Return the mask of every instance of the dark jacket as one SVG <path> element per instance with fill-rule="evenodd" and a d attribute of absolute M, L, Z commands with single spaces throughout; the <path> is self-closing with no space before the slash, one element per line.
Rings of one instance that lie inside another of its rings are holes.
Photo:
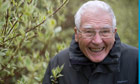
<path fill-rule="evenodd" d="M 113 47 L 106 58 L 101 62 L 99 63 L 94 63 L 92 62 L 84 56 L 84 55 L 80 50 L 77 42 L 75 42 L 74 37 L 69 48 L 62 51 L 58 54 L 52 59 L 51 60 L 49 64 L 43 80 L 43 84 L 52 84 L 50 79 L 51 71 L 51 70 L 59 65 L 60 66 L 64 64 L 64 67 L 61 73 L 61 74 L 65 75 L 63 76 L 58 78 L 58 84 L 138 84 L 138 49 L 134 47 L 121 43 L 118 35 L 116 33 L 115 40 L 116 40 L 114 45 Z"/>

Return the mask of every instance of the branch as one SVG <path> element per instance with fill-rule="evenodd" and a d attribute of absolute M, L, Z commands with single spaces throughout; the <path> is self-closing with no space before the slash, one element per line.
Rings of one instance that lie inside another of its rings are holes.
<path fill-rule="evenodd" d="M 14 57 L 18 52 L 18 51 L 22 44 L 25 38 L 25 36 L 20 42 L 14 53 L 10 58 L 7 64 L 6 65 L 2 65 L 2 69 L 0 71 L 4 70 L 7 66 L 9 63 L 10 65 L 10 63 L 14 58 Z"/>
<path fill-rule="evenodd" d="M 6 23 L 4 27 L 4 31 L 3 32 L 5 36 L 6 32 L 6 31 L 8 23 L 9 13 L 8 8 L 7 10 L 7 14 L 5 18 L 6 18 Z"/>
<path fill-rule="evenodd" d="M 35 29 L 41 25 L 46 21 L 46 19 L 42 21 L 42 22 L 35 26 L 26 31 L 26 33 L 27 33 Z"/>
<path fill-rule="evenodd" d="M 25 38 L 25 36 L 20 42 L 17 48 L 14 53 L 14 56 L 13 54 L 8 62 L 9 65 L 10 63 L 14 57 L 18 52 L 19 48 L 20 49 L 23 42 Z"/>
<path fill-rule="evenodd" d="M 32 28 L 31 28 L 24 33 L 27 33 L 35 29 L 45 22 L 46 20 L 47 19 L 44 20 L 40 23 L 34 27 Z M 10 38 L 4 41 L 5 42 L 9 40 L 13 39 L 21 35 L 20 33 L 18 34 L 17 35 Z"/>
<path fill-rule="evenodd" d="M 58 12 L 68 1 L 69 3 L 69 0 L 67 0 L 63 2 L 60 6 L 61 7 L 59 7 L 53 12 L 51 16 L 52 16 Z"/>
<path fill-rule="evenodd" d="M 53 16 L 54 15 L 66 4 L 69 0 L 66 0 L 65 2 L 60 5 L 61 6 L 57 8 L 49 17 Z M 27 33 L 35 29 L 44 23 L 47 19 L 46 17 L 46 19 L 42 21 L 42 22 L 35 26 L 26 31 L 26 33 Z M 6 40 L 4 42 L 11 40 L 21 35 L 20 33 L 18 34 L 17 35 Z M 11 56 L 10 60 L 8 61 L 8 65 L 10 63 L 14 56 L 15 55 Z M 4 70 L 5 69 L 7 65 L 5 65 L 5 67 L 4 65 L 0 71 Z M 10 30 L 8 34 L 12 31 Z M 11 29 L 13 29 L 14 25 L 13 26 Z M 18 22 L 13 23 L 16 24 Z M 18 51 L 14 52 L 17 53 L 17 52 Z M 24 40 L 23 38 L 22 40 Z M 21 16 L 22 16 L 22 15 L 21 14 Z"/>
<path fill-rule="evenodd" d="M 13 25 L 9 31 L 7 35 L 9 35 L 17 23 L 19 21 L 17 20 Z M 19 18 L 21 18 L 23 14 L 21 14 Z"/>
<path fill-rule="evenodd" d="M 58 7 L 51 15 L 47 16 L 50 17 L 54 15 L 66 4 L 69 0 L 67 0 L 61 4 L 60 7 Z M 46 17 L 46 19 L 42 21 L 42 22 L 35 26 L 26 31 L 26 33 L 27 33 L 35 29 L 44 23 L 47 19 Z M 21 35 L 22 34 L 17 34 L 17 35 L 10 38 L 4 41 L 5 42 L 15 38 Z"/>

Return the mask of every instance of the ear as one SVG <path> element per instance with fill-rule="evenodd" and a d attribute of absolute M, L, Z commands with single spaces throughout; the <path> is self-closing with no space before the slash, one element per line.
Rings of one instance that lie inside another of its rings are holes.
<path fill-rule="evenodd" d="M 114 32 L 114 36 L 117 32 L 117 28 L 115 28 Z"/>
<path fill-rule="evenodd" d="M 78 28 L 74 27 L 75 37 L 75 41 L 78 42 L 78 34 L 77 29 Z"/>

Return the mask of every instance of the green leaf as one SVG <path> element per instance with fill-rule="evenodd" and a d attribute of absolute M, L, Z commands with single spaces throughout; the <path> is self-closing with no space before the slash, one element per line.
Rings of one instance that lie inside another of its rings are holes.
<path fill-rule="evenodd" d="M 6 12 L 7 10 L 10 6 L 10 1 L 7 0 L 7 1 L 3 3 L 0 7 L 1 10 L 2 8 L 1 12 Z"/>
<path fill-rule="evenodd" d="M 38 77 L 34 77 L 34 79 L 38 80 L 36 81 L 40 81 L 42 80 Z"/>
<path fill-rule="evenodd" d="M 0 56 L 5 56 L 7 54 L 5 53 L 0 51 Z"/>
<path fill-rule="evenodd" d="M 19 30 L 22 36 L 25 36 L 25 32 L 23 28 L 22 28 Z"/>
<path fill-rule="evenodd" d="M 10 71 L 6 69 L 4 69 L 4 73 L 5 72 L 9 75 L 10 75 Z"/>
<path fill-rule="evenodd" d="M 7 68 L 10 68 L 11 65 L 9 64 L 8 63 Z"/>
<path fill-rule="evenodd" d="M 60 26 L 59 26 L 57 27 L 56 27 L 54 31 L 56 33 L 60 33 L 58 32 L 62 31 L 62 27 Z"/>
<path fill-rule="evenodd" d="M 61 77 L 65 75 L 60 74 L 56 77 Z"/>
<path fill-rule="evenodd" d="M 1 63 L 0 65 L 0 71 L 2 68 Z"/>
<path fill-rule="evenodd" d="M 57 83 L 57 80 L 58 78 L 63 76 L 61 73 L 61 72 L 63 69 L 64 68 L 64 64 L 59 67 L 58 65 L 57 67 L 52 69 L 52 75 L 50 76 L 51 80 L 53 83 Z"/>

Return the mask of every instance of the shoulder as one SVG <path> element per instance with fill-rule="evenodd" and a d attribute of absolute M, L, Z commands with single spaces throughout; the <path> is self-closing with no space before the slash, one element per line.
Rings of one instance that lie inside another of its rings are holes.
<path fill-rule="evenodd" d="M 134 57 L 132 58 L 136 57 L 137 59 L 138 55 L 138 48 L 132 46 L 122 43 L 121 46 L 121 51 L 122 55 L 126 55 L 125 56 L 127 55 L 127 58 L 129 56 L 130 57 Z"/>
<path fill-rule="evenodd" d="M 138 61 L 138 48 L 125 44 L 122 43 L 121 46 L 121 58 L 120 56 L 121 60 L 120 60 L 123 65 L 124 63 L 124 66 L 129 65 L 127 66 L 137 67 Z"/>
<path fill-rule="evenodd" d="M 131 51 L 131 50 L 137 52 L 138 52 L 138 48 L 132 46 L 122 43 L 121 42 L 121 46 L 124 50 Z"/>
<path fill-rule="evenodd" d="M 61 58 L 61 57 L 65 56 L 69 54 L 69 48 L 67 48 L 59 52 L 56 56 Z"/>
<path fill-rule="evenodd" d="M 128 83 L 131 84 L 137 84 L 134 82 L 137 82 L 138 68 L 138 48 L 125 44 L 122 43 L 121 46 L 121 52 L 120 63 L 119 67 L 120 65 L 120 72 L 118 74 L 118 80 L 125 80 L 123 79 L 128 80 Z"/>

